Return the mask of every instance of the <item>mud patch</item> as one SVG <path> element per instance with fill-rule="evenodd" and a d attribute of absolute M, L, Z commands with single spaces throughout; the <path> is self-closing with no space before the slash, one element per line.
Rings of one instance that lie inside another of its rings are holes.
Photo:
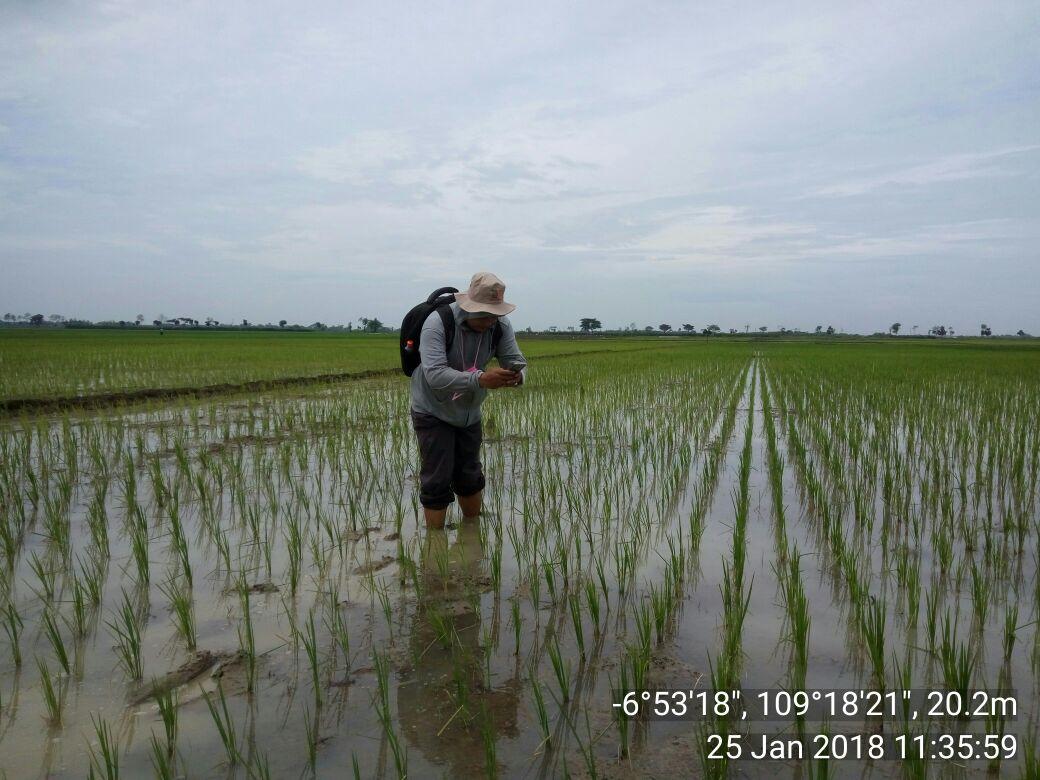
<path fill-rule="evenodd" d="M 343 533 L 342 537 L 344 542 L 357 542 L 364 538 L 369 534 L 381 530 L 379 526 L 371 526 L 358 529 L 352 529 Z"/>
<path fill-rule="evenodd" d="M 129 704 L 137 705 L 160 694 L 186 685 L 216 666 L 224 656 L 206 650 L 197 652 L 187 661 L 175 670 L 159 678 L 146 682 L 142 682 L 131 691 L 128 697 Z"/>
<path fill-rule="evenodd" d="M 382 569 L 388 566 L 396 560 L 395 556 L 385 555 L 379 559 L 357 566 L 352 572 L 357 575 L 366 575 Z"/>

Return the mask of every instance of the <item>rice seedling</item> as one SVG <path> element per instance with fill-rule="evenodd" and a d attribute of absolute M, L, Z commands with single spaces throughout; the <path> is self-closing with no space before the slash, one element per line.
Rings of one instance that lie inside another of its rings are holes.
<path fill-rule="evenodd" d="M 635 608 L 633 616 L 636 628 L 638 641 L 638 646 L 643 654 L 648 655 L 652 644 L 653 619 L 652 614 L 652 607 L 645 602 L 640 602 Z"/>
<path fill-rule="evenodd" d="M 48 609 L 43 612 L 43 623 L 44 631 L 50 643 L 55 656 L 67 676 L 71 674 L 70 664 L 66 649 L 59 630 L 56 623 L 54 613 Z"/>
<path fill-rule="evenodd" d="M 89 630 L 89 620 L 90 608 L 88 604 L 89 597 L 86 588 L 78 576 L 72 576 L 72 617 L 71 626 L 75 639 L 81 639 L 86 636 Z"/>
<path fill-rule="evenodd" d="M 239 651 L 242 655 L 246 671 L 246 685 L 248 693 L 253 693 L 255 689 L 257 672 L 257 656 L 252 614 L 250 606 L 250 590 L 244 578 L 239 578 L 237 586 L 240 605 L 241 616 L 237 631 L 239 642 Z"/>
<path fill-rule="evenodd" d="M 789 611 L 791 626 L 791 639 L 794 651 L 792 657 L 789 683 L 792 690 L 801 690 L 805 688 L 808 663 L 808 643 L 810 631 L 811 619 L 808 609 L 808 603 L 803 590 L 799 589 L 794 599 L 790 602 Z"/>
<path fill-rule="evenodd" d="M 492 548 L 490 557 L 489 566 L 493 590 L 497 593 L 501 591 L 502 567 L 502 549 L 501 538 L 499 538 L 497 544 Z"/>
<path fill-rule="evenodd" d="M 102 602 L 103 587 L 107 574 L 107 558 L 90 557 L 89 563 L 82 560 L 78 560 L 79 575 L 75 582 L 81 584 L 88 604 L 93 608 L 98 608 Z"/>
<path fill-rule="evenodd" d="M 809 780 L 827 780 L 831 775 L 830 759 L 827 755 L 811 758 L 807 768 Z M 829 737 L 832 734 L 829 722 L 824 721 L 821 726 L 818 733 Z"/>
<path fill-rule="evenodd" d="M 739 586 L 730 570 L 727 562 L 723 560 L 723 578 L 719 587 L 722 595 L 724 620 L 723 627 L 723 651 L 722 656 L 725 660 L 725 664 L 719 667 L 729 671 L 732 676 L 726 682 L 726 687 L 735 687 L 737 683 L 737 676 L 741 661 L 743 624 L 749 609 L 753 579 L 746 592 Z"/>
<path fill-rule="evenodd" d="M 175 753 L 177 742 L 179 718 L 179 696 L 176 688 L 163 687 L 156 685 L 155 701 L 163 724 L 165 737 L 164 751 L 166 756 L 172 758 Z"/>
<path fill-rule="evenodd" d="M 1007 660 L 1011 657 L 1016 639 L 1018 627 L 1017 627 L 1019 610 L 1017 601 L 1013 605 L 1010 602 L 1005 605 L 1005 614 L 1003 636 L 1004 659 Z"/>
<path fill-rule="evenodd" d="M 393 757 L 396 771 L 399 777 L 406 777 L 408 773 L 408 763 L 407 752 L 393 726 L 393 721 L 390 708 L 389 685 L 389 662 L 387 656 L 373 651 L 373 665 L 375 669 L 377 680 L 376 710 Z"/>
<path fill-rule="evenodd" d="M 539 568 L 535 562 L 532 567 L 528 576 L 527 583 L 529 591 L 529 600 L 533 611 L 534 609 L 537 620 L 538 611 L 541 606 L 541 601 Z"/>
<path fill-rule="evenodd" d="M 90 744 L 90 768 L 92 776 L 94 772 L 108 780 L 117 780 L 120 774 L 119 763 L 120 749 L 118 738 L 112 731 L 105 720 L 91 715 L 97 742 L 97 751 Z"/>
<path fill-rule="evenodd" d="M 992 735 L 1003 738 L 1006 733 L 1006 714 L 1003 709 L 999 710 L 994 709 L 987 712 L 984 718 L 984 733 L 987 735 Z M 994 775 L 999 775 L 1003 757 L 1002 752 L 998 751 L 994 756 L 990 757 L 988 764 L 988 772 Z"/>
<path fill-rule="evenodd" d="M 928 650 L 933 652 L 935 648 L 938 620 L 939 592 L 933 587 L 929 591 L 926 597 L 926 619 L 928 635 Z"/>
<path fill-rule="evenodd" d="M 1030 734 L 1026 739 L 1023 747 L 1022 760 L 1022 766 L 1020 777 L 1024 780 L 1040 780 L 1040 750 L 1037 749 L 1036 737 Z"/>
<path fill-rule="evenodd" d="M 909 751 L 905 757 L 901 760 L 901 768 L 904 776 L 912 780 L 924 780 L 929 777 L 929 761 L 930 753 L 927 751 Z M 907 729 L 902 733 L 906 738 L 908 743 L 912 743 L 913 739 L 922 735 L 914 729 Z"/>
<path fill-rule="evenodd" d="M 390 601 L 390 597 L 388 585 L 380 586 L 376 585 L 374 587 L 388 630 L 390 640 L 393 641 L 393 609 Z"/>
<path fill-rule="evenodd" d="M 649 603 L 652 612 L 657 641 L 658 645 L 664 641 L 668 622 L 674 608 L 674 598 L 673 589 L 667 587 L 658 589 L 654 583 L 650 583 Z"/>
<path fill-rule="evenodd" d="M 63 562 L 69 558 L 71 548 L 69 523 L 63 506 L 59 503 L 54 501 L 48 496 L 45 500 L 46 506 L 44 520 L 44 536 Z"/>
<path fill-rule="evenodd" d="M 24 626 L 23 620 L 20 615 L 13 602 L 9 601 L 6 604 L 2 613 L 2 625 L 10 643 L 12 658 L 16 667 L 20 667 L 22 662 L 22 658 L 20 650 L 20 640 L 21 632 Z"/>
<path fill-rule="evenodd" d="M 480 717 L 482 739 L 484 748 L 485 766 L 485 776 L 489 778 L 493 779 L 498 777 L 498 762 L 496 750 L 496 742 L 494 728 L 490 715 L 485 708 Z"/>
<path fill-rule="evenodd" d="M 258 780 L 271 780 L 272 776 L 268 754 L 262 751 L 255 751 L 251 757 L 251 762 L 248 768 L 250 776 L 258 778 Z"/>
<path fill-rule="evenodd" d="M 307 749 L 307 765 L 312 773 L 315 771 L 317 759 L 317 748 L 319 739 L 317 717 L 317 710 L 312 717 L 310 710 L 305 708 L 304 711 L 304 726 L 305 742 Z"/>
<path fill-rule="evenodd" d="M 872 665 L 875 683 L 879 689 L 883 689 L 885 684 L 885 603 L 871 596 L 869 600 L 869 605 L 864 611 L 861 620 L 861 627 L 868 655 Z"/>
<path fill-rule="evenodd" d="M 943 619 L 942 636 L 939 652 L 944 686 L 950 691 L 959 692 L 962 701 L 967 703 L 977 661 L 977 655 L 968 644 L 957 641 L 957 620 L 951 627 L 948 609 Z M 967 707 L 965 713 L 963 717 L 967 717 Z"/>
<path fill-rule="evenodd" d="M 54 600 L 58 571 L 49 564 L 40 559 L 34 550 L 29 557 L 29 568 L 35 574 L 40 590 L 32 589 L 42 601 L 49 603 Z"/>
<path fill-rule="evenodd" d="M 189 586 L 185 586 L 178 581 L 171 579 L 159 586 L 160 590 L 169 601 L 175 627 L 189 650 L 195 650 L 197 643 L 197 636 L 193 596 Z"/>
<path fill-rule="evenodd" d="M 578 594 L 570 594 L 567 600 L 576 643 L 578 648 L 579 655 L 584 658 L 585 654 L 584 632 L 583 627 L 581 602 Z"/>
<path fill-rule="evenodd" d="M 174 537 L 174 544 L 180 568 L 180 574 L 184 579 L 189 589 L 193 588 L 194 584 L 192 567 L 191 566 L 188 542 L 186 538 L 183 534 L 179 534 Z"/>
<path fill-rule="evenodd" d="M 222 528 L 218 528 L 213 535 L 214 543 L 218 553 L 224 571 L 230 573 L 231 569 L 230 550 L 230 542 L 228 538 L 226 530 Z"/>
<path fill-rule="evenodd" d="M 514 637 L 514 655 L 519 656 L 520 652 L 522 631 L 523 627 L 523 617 L 521 613 L 520 603 L 518 599 L 514 598 L 510 600 L 510 624 L 512 628 Z"/>
<path fill-rule="evenodd" d="M 601 609 L 600 592 L 591 580 L 586 580 L 583 587 L 585 598 L 585 603 L 593 622 L 594 633 L 598 637 L 601 632 Z"/>
<path fill-rule="evenodd" d="M 991 595 L 990 580 L 974 563 L 971 568 L 971 588 L 973 608 L 977 630 L 981 631 L 985 627 Z"/>
<path fill-rule="evenodd" d="M 351 660 L 350 653 L 351 643 L 347 623 L 342 612 L 339 586 L 335 585 L 329 592 L 327 603 L 326 616 L 322 619 L 326 630 L 335 641 L 335 645 L 343 654 L 345 667 L 349 668 Z"/>
<path fill-rule="evenodd" d="M 142 679 L 143 674 L 143 667 L 141 657 L 141 636 L 135 611 L 127 594 L 123 590 L 121 604 L 113 620 L 105 621 L 116 644 L 116 651 L 117 657 L 127 675 L 134 680 Z"/>
<path fill-rule="evenodd" d="M 570 700 L 570 689 L 571 671 L 569 662 L 562 657 L 561 651 L 555 635 L 550 642 L 547 649 L 553 670 L 558 686 L 560 692 L 561 700 L 565 703 Z"/>
<path fill-rule="evenodd" d="M 150 581 L 149 543 L 147 527 L 142 523 L 133 523 L 130 535 L 132 557 L 135 563 L 137 575 L 137 580 L 140 585 L 147 585 Z"/>
<path fill-rule="evenodd" d="M 626 707 L 612 707 L 614 718 L 618 729 L 619 745 L 618 754 L 620 759 L 629 757 L 630 741 L 630 717 L 625 708 Z M 614 701 L 618 701 L 628 692 L 632 690 L 627 666 L 623 658 L 619 666 L 619 681 L 616 686 L 612 678 L 610 680 Z"/>
<path fill-rule="evenodd" d="M 698 734 L 698 753 L 702 774 L 705 778 L 720 779 L 729 777 L 729 751 L 719 751 L 712 737 L 717 736 L 722 744 L 727 744 L 731 725 L 728 717 L 714 711 L 697 722 Z M 709 656 L 709 672 L 713 690 L 726 690 L 733 673 L 727 668 L 729 662 L 725 657 L 721 657 L 717 667 Z"/>
<path fill-rule="evenodd" d="M 320 707 L 322 702 L 320 679 L 320 660 L 318 654 L 317 638 L 315 628 L 314 614 L 313 609 L 308 615 L 307 621 L 304 627 L 305 631 L 301 637 L 310 668 L 316 707 Z"/>
<path fill-rule="evenodd" d="M 290 591 L 295 597 L 299 584 L 303 551 L 303 542 L 299 523 L 295 515 L 289 513 L 286 517 L 286 525 L 283 532 L 286 544 L 286 549 L 288 556 L 288 566 L 286 576 L 290 586 Z"/>
<path fill-rule="evenodd" d="M 549 718 L 540 682 L 532 674 L 530 681 L 535 708 L 536 715 L 542 737 L 542 743 L 546 745 L 551 745 L 551 732 Z"/>
<path fill-rule="evenodd" d="M 243 761 L 238 744 L 238 739 L 232 716 L 228 707 L 222 684 L 218 681 L 217 687 L 218 701 L 216 705 L 211 694 L 203 690 L 203 697 L 224 747 L 227 763 L 233 767 Z"/>
<path fill-rule="evenodd" d="M 598 778 L 598 773 L 592 747 L 593 737 L 592 739 L 591 728 L 588 717 L 588 711 L 584 709 L 587 742 L 582 739 L 575 726 L 568 710 L 564 710 L 560 713 L 576 742 L 584 763 L 586 772 L 590 778 Z"/>
<path fill-rule="evenodd" d="M 6 520 L 0 523 L 0 548 L 3 552 L 6 565 L 8 569 L 13 569 L 19 552 L 20 543 Z"/>
<path fill-rule="evenodd" d="M 47 713 L 47 721 L 53 727 L 59 727 L 62 723 L 62 712 L 64 707 L 65 687 L 60 677 L 53 675 L 47 666 L 40 658 L 36 656 L 36 661 L 39 673 L 42 694 Z"/>
<path fill-rule="evenodd" d="M 150 758 L 155 776 L 161 780 L 172 780 L 176 777 L 175 764 L 172 755 L 168 753 L 166 747 L 153 732 L 150 736 L 149 742 L 151 749 Z"/>
<path fill-rule="evenodd" d="M 551 561 L 545 561 L 542 565 L 542 569 L 544 576 L 546 586 L 549 596 L 550 603 L 556 604 L 557 600 L 557 588 L 555 572 L 555 567 Z"/>
<path fill-rule="evenodd" d="M 426 615 L 427 620 L 434 632 L 437 641 L 443 649 L 451 649 L 454 639 L 454 630 L 449 617 L 438 605 L 432 605 L 427 608 Z"/>

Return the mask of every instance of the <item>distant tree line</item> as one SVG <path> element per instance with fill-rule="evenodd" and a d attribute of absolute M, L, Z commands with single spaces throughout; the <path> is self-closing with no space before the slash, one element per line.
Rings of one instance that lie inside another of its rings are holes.
<path fill-rule="evenodd" d="M 212 316 L 201 320 L 188 316 L 167 317 L 162 313 L 150 322 L 153 329 L 286 330 L 373 333 L 396 333 L 397 328 L 387 325 L 378 318 L 363 316 L 345 325 L 331 325 L 318 321 L 307 325 L 291 324 L 284 318 L 275 323 L 253 323 L 244 318 L 240 323 L 221 322 Z M 577 327 L 569 326 L 563 331 L 555 324 L 537 332 L 528 326 L 524 333 L 555 334 L 578 331 L 587 335 L 597 334 L 610 335 L 641 334 L 718 336 L 724 332 L 715 322 L 698 329 L 693 323 L 684 323 L 676 329 L 669 323 L 639 327 L 635 322 L 616 328 L 605 328 L 598 317 L 581 317 Z M 132 319 L 94 321 L 66 317 L 60 314 L 45 315 L 27 312 L 22 314 L 4 313 L 2 325 L 14 326 L 86 328 L 148 328 L 144 314 L 138 314 Z M 824 336 L 835 336 L 839 331 L 833 326 L 819 324 L 810 332 L 780 326 L 772 329 L 767 324 L 755 327 L 759 334 L 772 336 L 794 334 Z M 951 325 L 937 324 L 927 329 L 927 336 L 934 338 L 956 337 L 956 332 Z M 896 337 L 905 332 L 902 323 L 894 322 L 884 331 L 872 335 Z M 987 324 L 981 323 L 979 337 L 993 337 L 993 331 Z M 1031 335 L 1020 328 L 1014 335 L 1025 338 Z M 731 336 L 741 333 L 738 328 L 731 327 L 726 330 Z M 912 325 L 910 335 L 918 336 L 919 325 Z M 742 331 L 747 335 L 752 330 L 749 322 Z"/>
<path fill-rule="evenodd" d="M 283 318 L 276 323 L 256 323 L 244 318 L 239 322 L 222 322 L 213 317 L 207 317 L 202 320 L 189 316 L 168 317 L 161 313 L 146 326 L 146 316 L 138 313 L 133 319 L 104 320 L 95 321 L 79 318 L 70 318 L 59 314 L 45 315 L 28 312 L 23 314 L 5 313 L 1 324 L 13 326 L 87 328 L 178 329 L 204 329 L 237 330 L 246 329 L 269 330 L 273 329 L 286 330 L 381 333 L 394 332 L 377 318 L 360 317 L 356 328 L 353 322 L 331 325 L 318 321 L 307 325 L 291 323 Z"/>
<path fill-rule="evenodd" d="M 634 321 L 625 326 L 609 329 L 604 329 L 600 319 L 593 317 L 584 317 L 579 320 L 579 329 L 581 333 L 588 334 L 600 333 L 613 335 L 630 333 L 655 334 L 683 333 L 689 335 L 697 335 L 712 336 L 721 334 L 723 330 L 720 326 L 714 323 L 699 329 L 691 323 L 683 323 L 677 331 L 671 324 L 663 323 L 656 326 L 647 325 L 640 328 Z M 758 333 L 765 335 L 778 335 L 797 334 L 806 335 L 810 333 L 797 328 L 777 327 L 771 330 L 766 324 L 755 327 Z M 956 335 L 954 328 L 948 325 L 935 325 L 928 330 L 927 335 L 931 337 L 952 337 Z M 814 327 L 811 335 L 824 336 L 834 336 L 840 332 L 832 325 L 819 324 Z M 898 336 L 903 326 L 897 322 L 889 326 L 886 332 L 872 334 L 876 336 L 888 335 Z M 980 327 L 980 337 L 993 337 L 992 329 L 983 323 Z M 557 326 L 549 326 L 543 333 L 559 333 L 561 329 Z M 1021 329 L 1012 335 L 1020 337 L 1030 337 L 1029 333 Z M 731 336 L 742 332 L 737 328 L 729 327 L 727 331 Z M 743 333 L 751 333 L 750 323 L 744 326 Z M 913 325 L 913 335 L 917 335 L 919 325 Z M 567 327 L 566 331 L 575 331 L 575 327 Z"/>

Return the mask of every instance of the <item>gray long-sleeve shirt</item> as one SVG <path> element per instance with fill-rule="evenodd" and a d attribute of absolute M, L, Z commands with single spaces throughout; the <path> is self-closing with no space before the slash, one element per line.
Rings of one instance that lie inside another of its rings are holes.
<path fill-rule="evenodd" d="M 450 307 L 455 320 L 455 331 L 450 355 L 445 352 L 446 342 L 444 328 L 440 315 L 435 311 L 428 316 L 422 327 L 419 350 L 421 363 L 411 375 L 411 409 L 433 415 L 450 424 L 460 427 L 470 426 L 481 419 L 481 405 L 488 392 L 477 381 L 491 358 L 495 356 L 503 367 L 523 366 L 520 372 L 526 382 L 526 361 L 517 344 L 513 327 L 507 317 L 499 317 L 498 326 L 502 331 L 495 353 L 491 349 L 491 328 L 480 334 L 468 327 L 458 303 L 451 303 Z M 472 366 L 476 366 L 476 371 L 466 371 Z"/>

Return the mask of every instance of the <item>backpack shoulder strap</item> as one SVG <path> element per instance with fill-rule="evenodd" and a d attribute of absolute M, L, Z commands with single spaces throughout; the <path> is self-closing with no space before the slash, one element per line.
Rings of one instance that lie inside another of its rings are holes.
<path fill-rule="evenodd" d="M 441 318 L 445 333 L 445 352 L 448 353 L 452 346 L 455 334 L 455 320 L 449 305 L 446 305 L 436 308 Z"/>
<path fill-rule="evenodd" d="M 491 339 L 491 354 L 496 355 L 498 345 L 502 337 L 502 333 L 503 331 L 500 322 L 496 322 L 493 328 Z"/>

